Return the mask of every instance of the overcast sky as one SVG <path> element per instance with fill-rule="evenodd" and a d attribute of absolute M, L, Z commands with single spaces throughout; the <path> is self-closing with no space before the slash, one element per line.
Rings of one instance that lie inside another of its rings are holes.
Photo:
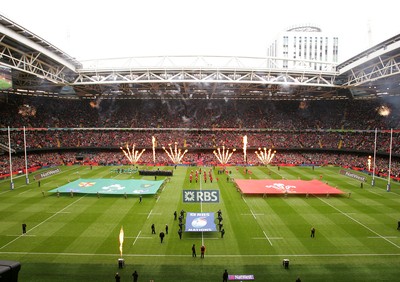
<path fill-rule="evenodd" d="M 281 1 L 259 0 L 193 0 L 116 0 L 110 1 L 96 0 L 14 0 L 1 3 L 1 14 L 48 41 L 65 52 L 81 61 L 89 59 L 131 57 L 135 56 L 184 55 L 216 55 L 265 57 L 268 44 L 282 31 L 291 26 L 311 23 L 320 26 L 324 31 L 337 33 L 339 40 L 341 62 L 380 42 L 400 33 L 400 25 L 396 17 L 397 1 L 392 0 L 368 1 L 363 0 L 333 1 L 311 0 L 296 1 L 292 0 Z"/>

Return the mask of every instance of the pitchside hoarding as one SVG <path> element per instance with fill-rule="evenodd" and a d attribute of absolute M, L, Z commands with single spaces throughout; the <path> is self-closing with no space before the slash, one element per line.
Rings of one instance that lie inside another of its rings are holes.
<path fill-rule="evenodd" d="M 358 174 L 350 172 L 351 171 L 341 170 L 340 169 L 340 174 L 344 175 L 351 178 L 358 180 L 362 182 L 366 182 L 366 177 L 358 175 Z"/>
<path fill-rule="evenodd" d="M 45 172 L 43 172 L 34 176 L 34 178 L 35 180 L 39 180 L 46 177 L 52 176 L 52 175 L 60 173 L 61 171 L 58 167 L 57 169 L 49 170 Z"/>
<path fill-rule="evenodd" d="M 240 281 L 247 280 L 255 280 L 254 275 L 252 274 L 248 274 L 250 275 L 228 275 L 228 280 L 242 280 Z"/>

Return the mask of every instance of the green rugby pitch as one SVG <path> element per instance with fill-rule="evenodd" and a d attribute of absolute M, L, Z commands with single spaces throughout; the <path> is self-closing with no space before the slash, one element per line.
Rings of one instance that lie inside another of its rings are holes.
<path fill-rule="evenodd" d="M 140 281 L 221 281 L 224 269 L 228 269 L 229 274 L 254 274 L 256 281 L 294 281 L 299 277 L 304 281 L 395 281 L 399 279 L 400 249 L 400 232 L 397 228 L 397 223 L 400 219 L 400 197 L 399 184 L 391 181 L 391 192 L 386 191 L 387 180 L 376 178 L 376 185 L 372 188 L 370 175 L 361 189 L 359 181 L 339 174 L 340 167 L 314 168 L 304 167 L 249 167 L 251 174 L 246 174 L 243 167 L 230 167 L 232 177 L 238 179 L 319 179 L 321 174 L 324 181 L 346 193 L 336 196 L 267 196 L 241 196 L 232 182 L 227 182 L 226 176 L 213 171 L 214 183 L 189 183 L 189 174 L 195 167 L 178 166 L 170 180 L 157 195 L 145 195 L 141 204 L 138 196 L 111 195 L 103 196 L 83 194 L 58 196 L 48 191 L 80 178 L 154 179 L 154 177 L 135 174 L 117 174 L 108 167 L 67 166 L 61 167 L 61 173 L 42 179 L 40 187 L 30 174 L 30 184 L 25 184 L 25 176 L 14 178 L 15 190 L 10 190 L 10 179 L 0 181 L 0 260 L 13 260 L 22 263 L 18 281 L 114 281 L 115 272 L 120 272 L 121 281 L 132 281 L 132 272 L 137 269 Z M 218 232 L 204 233 L 184 233 L 181 241 L 178 235 L 178 222 L 174 220 L 173 212 L 182 210 L 194 212 L 222 210 L 224 228 L 226 232 L 223 239 Z M 182 189 L 220 189 L 220 203 L 182 203 Z M 124 230 L 123 255 L 125 267 L 118 270 L 119 248 L 118 236 L 122 226 Z M 164 230 L 166 223 L 170 227 L 162 245 L 157 233 Z M 197 247 L 198 258 L 191 257 L 191 247 L 194 243 Z M 205 258 L 200 258 L 200 246 L 204 243 L 206 247 Z M 289 269 L 283 269 L 282 259 L 290 259 Z M 27 233 L 22 235 L 21 223 L 27 223 Z M 314 226 L 316 230 L 316 238 L 310 238 L 310 230 Z M 157 235 L 151 235 L 151 226 L 154 222 Z"/>

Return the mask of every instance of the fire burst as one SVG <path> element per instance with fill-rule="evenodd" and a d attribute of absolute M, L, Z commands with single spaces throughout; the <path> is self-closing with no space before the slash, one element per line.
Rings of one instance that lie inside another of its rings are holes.
<path fill-rule="evenodd" d="M 133 165 L 137 163 L 140 158 L 145 150 L 144 148 L 139 154 L 139 152 L 137 149 L 135 152 L 135 145 L 132 145 L 132 148 L 129 148 L 128 144 L 127 144 L 125 149 L 121 147 L 120 148 L 123 152 L 126 157 Z"/>
<path fill-rule="evenodd" d="M 188 151 L 187 149 L 182 153 L 181 149 L 178 149 L 177 146 L 178 143 L 176 141 L 174 144 L 174 149 L 173 149 L 171 144 L 168 144 L 169 148 L 169 152 L 164 146 L 162 147 L 168 156 L 174 164 L 180 164 L 184 156 Z"/>
<path fill-rule="evenodd" d="M 154 165 L 156 160 L 155 159 L 155 154 L 156 140 L 154 136 L 152 136 L 152 143 L 153 157 L 153 161 Z"/>
<path fill-rule="evenodd" d="M 273 151 L 273 153 L 271 149 L 268 150 L 268 152 L 266 148 L 263 148 L 263 151 L 260 147 L 255 153 L 259 159 L 264 165 L 268 165 L 272 160 L 274 157 L 276 153 L 276 151 Z"/>
<path fill-rule="evenodd" d="M 247 160 L 247 135 L 246 135 L 244 136 L 243 137 L 243 145 L 244 161 L 246 164 Z"/>
<path fill-rule="evenodd" d="M 372 160 L 371 156 L 369 156 L 367 162 L 369 172 L 371 170 L 371 166 Z"/>
<path fill-rule="evenodd" d="M 222 146 L 222 153 L 219 147 L 218 146 L 217 151 L 214 150 L 213 152 L 216 157 L 220 163 L 224 165 L 228 163 L 229 160 L 233 154 L 236 150 L 237 149 L 233 149 L 232 152 L 229 152 L 229 149 L 226 149 L 225 151 L 225 146 Z"/>
<path fill-rule="evenodd" d="M 119 237 L 119 245 L 120 243 L 119 247 L 121 258 L 122 256 L 123 245 L 124 239 L 124 233 L 122 225 L 120 230 Z"/>

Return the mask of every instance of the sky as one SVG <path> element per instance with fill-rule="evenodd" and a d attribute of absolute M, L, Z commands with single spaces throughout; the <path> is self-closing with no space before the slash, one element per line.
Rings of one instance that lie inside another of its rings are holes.
<path fill-rule="evenodd" d="M 348 1 L 294 0 L 279 1 L 261 0 L 167 0 L 115 0 L 111 1 L 97 0 L 56 0 L 9 0 L 1 4 L 1 14 L 54 45 L 79 61 L 98 59 L 144 56 L 169 56 L 180 55 L 265 57 L 267 48 L 274 38 L 288 27 L 306 24 L 313 24 L 321 27 L 323 31 L 333 33 L 339 37 L 339 61 L 341 62 L 387 39 L 400 33 L 400 25 L 395 15 L 396 1 L 392 0 L 368 1 L 352 0 Z"/>

